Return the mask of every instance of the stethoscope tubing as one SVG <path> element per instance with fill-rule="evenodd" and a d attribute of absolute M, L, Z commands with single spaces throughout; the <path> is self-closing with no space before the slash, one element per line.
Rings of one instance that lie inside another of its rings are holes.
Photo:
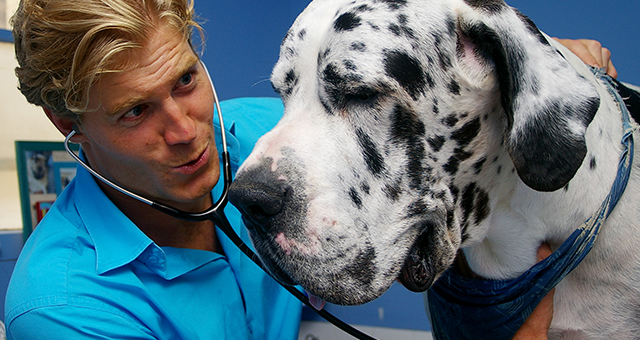
<path fill-rule="evenodd" d="M 213 96 L 221 130 L 221 143 L 223 149 L 221 153 L 222 162 L 221 167 L 223 173 L 224 185 L 221 197 L 209 209 L 195 213 L 186 212 L 168 205 L 148 199 L 118 185 L 95 171 L 72 150 L 69 145 L 71 138 L 78 133 L 75 128 L 65 137 L 64 147 L 76 162 L 100 181 L 121 193 L 146 204 L 159 211 L 179 219 L 198 222 L 210 220 L 251 260 L 270 276 L 272 276 L 260 260 L 258 256 L 237 234 L 230 224 L 223 210 L 228 202 L 228 193 L 232 180 L 230 157 L 227 147 L 226 134 L 218 96 L 206 66 L 202 63 L 212 88 Z M 281 284 L 291 294 L 326 320 L 346 333 L 358 339 L 367 340 L 375 340 L 375 339 L 354 328 L 323 309 L 318 310 L 310 303 L 309 298 L 293 286 Z"/>

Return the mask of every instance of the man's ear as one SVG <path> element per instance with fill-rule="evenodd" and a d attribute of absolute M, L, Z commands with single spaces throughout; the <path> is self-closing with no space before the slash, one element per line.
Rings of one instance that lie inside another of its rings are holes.
<path fill-rule="evenodd" d="M 51 109 L 47 108 L 42 108 L 49 119 L 64 136 L 66 136 L 74 130 L 76 131 L 76 134 L 72 137 L 71 142 L 78 144 L 86 141 L 86 137 L 81 132 L 78 126 L 78 122 L 67 117 L 63 117 L 55 114 Z"/>

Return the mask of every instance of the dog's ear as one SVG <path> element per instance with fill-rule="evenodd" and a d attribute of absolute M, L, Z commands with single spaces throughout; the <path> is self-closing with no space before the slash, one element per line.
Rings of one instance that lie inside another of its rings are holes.
<path fill-rule="evenodd" d="M 465 0 L 468 6 L 458 12 L 458 56 L 461 62 L 472 62 L 494 70 L 498 82 L 502 105 L 507 117 L 507 127 L 504 137 L 504 142 L 517 171 L 523 182 L 533 189 L 541 191 L 554 191 L 567 184 L 581 165 L 586 154 L 585 133 L 599 106 L 599 96 L 592 84 L 574 70 L 563 56 L 551 45 L 531 20 L 499 0 L 485 1 Z"/>

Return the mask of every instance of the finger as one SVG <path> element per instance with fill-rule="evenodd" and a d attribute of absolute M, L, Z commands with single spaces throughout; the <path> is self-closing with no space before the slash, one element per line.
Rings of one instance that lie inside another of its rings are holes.
<path fill-rule="evenodd" d="M 552 251 L 549 244 L 545 242 L 543 243 L 542 243 L 538 249 L 537 254 L 538 261 L 542 261 L 543 260 L 552 254 Z"/>
<path fill-rule="evenodd" d="M 595 40 L 587 39 L 582 39 L 578 40 L 587 48 L 589 54 L 591 54 L 596 60 L 597 64 L 592 66 L 604 67 L 606 64 L 603 60 L 603 49 L 601 43 Z M 605 58 L 608 59 L 610 58 Z"/>
<path fill-rule="evenodd" d="M 564 39 L 552 38 L 559 42 L 566 47 L 577 56 L 586 64 L 596 67 L 602 67 L 602 65 L 598 64 L 598 61 L 595 56 L 592 55 L 587 46 L 583 41 L 579 40 L 568 39 Z M 601 56 L 601 52 L 599 50 L 597 54 Z"/>
<path fill-rule="evenodd" d="M 614 79 L 618 77 L 618 73 L 616 69 L 611 61 L 609 61 L 608 65 L 606 68 L 607 74 L 609 74 Z"/>

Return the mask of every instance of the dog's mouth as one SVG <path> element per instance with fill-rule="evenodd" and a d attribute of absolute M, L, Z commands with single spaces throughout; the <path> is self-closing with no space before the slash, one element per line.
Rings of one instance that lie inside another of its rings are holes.
<path fill-rule="evenodd" d="M 432 285 L 435 280 L 436 274 L 436 269 L 431 256 L 424 251 L 429 248 L 424 246 L 428 243 L 428 233 L 424 231 L 418 238 L 410 250 L 406 258 L 398 279 L 404 287 L 413 292 L 422 292 L 426 290 Z"/>
<path fill-rule="evenodd" d="M 284 285 L 292 286 L 297 284 L 291 277 L 282 270 L 280 268 L 269 256 L 260 256 L 260 260 L 262 264 L 262 269 L 264 270 L 278 282 Z M 257 224 L 249 218 L 244 215 L 243 214 L 242 219 L 245 225 L 252 233 L 256 233 L 260 239 L 264 239 L 268 236 L 262 231 L 262 227 Z"/>

